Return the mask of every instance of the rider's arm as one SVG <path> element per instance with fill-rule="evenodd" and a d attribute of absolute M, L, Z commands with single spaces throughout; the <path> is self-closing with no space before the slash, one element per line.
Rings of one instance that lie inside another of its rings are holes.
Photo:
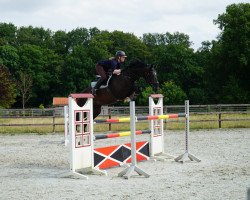
<path fill-rule="evenodd" d="M 120 75 L 121 71 L 120 66 L 120 64 L 115 61 L 114 60 L 112 64 L 114 69 L 113 72 L 113 74 Z"/>

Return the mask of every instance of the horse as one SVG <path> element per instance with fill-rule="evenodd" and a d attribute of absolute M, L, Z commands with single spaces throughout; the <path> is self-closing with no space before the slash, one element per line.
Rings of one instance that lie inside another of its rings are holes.
<path fill-rule="evenodd" d="M 153 65 L 147 64 L 137 59 L 130 62 L 127 68 L 122 70 L 120 75 L 113 74 L 111 78 L 109 79 L 107 88 L 101 88 L 97 90 L 93 100 L 93 120 L 101 113 L 101 107 L 104 105 L 108 105 L 113 104 L 119 101 L 123 101 L 129 97 L 132 101 L 138 89 L 135 84 L 141 77 L 149 84 L 153 87 L 154 92 L 158 91 L 159 83 L 157 77 L 157 73 Z M 80 106 L 84 105 L 85 101 L 86 100 L 78 99 L 76 103 Z M 91 87 L 87 87 L 82 93 L 91 93 L 92 89 Z"/>

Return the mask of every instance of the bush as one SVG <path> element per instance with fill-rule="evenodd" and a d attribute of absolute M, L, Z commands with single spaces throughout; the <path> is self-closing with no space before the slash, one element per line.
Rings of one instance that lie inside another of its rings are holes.
<path fill-rule="evenodd" d="M 183 103 L 187 98 L 187 97 L 186 93 L 182 90 L 180 86 L 176 85 L 173 81 L 169 81 L 167 82 L 163 82 L 165 83 L 161 86 L 160 93 L 164 95 L 164 105 L 174 105 L 183 104 Z"/>

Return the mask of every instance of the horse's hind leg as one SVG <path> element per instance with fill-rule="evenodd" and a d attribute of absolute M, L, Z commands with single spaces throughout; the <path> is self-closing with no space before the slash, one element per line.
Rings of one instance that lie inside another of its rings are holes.
<path fill-rule="evenodd" d="M 93 121 L 101 112 L 101 106 L 95 106 L 97 105 L 93 106 Z M 89 131 L 87 130 L 87 126 L 85 123 L 84 125 L 84 132 Z"/>
<path fill-rule="evenodd" d="M 93 108 L 93 119 L 95 119 L 101 112 L 101 106 L 97 105 L 94 105 Z"/>

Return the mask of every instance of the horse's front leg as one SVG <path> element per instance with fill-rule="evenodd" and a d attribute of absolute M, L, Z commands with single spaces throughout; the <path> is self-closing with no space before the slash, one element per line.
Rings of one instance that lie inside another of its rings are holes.
<path fill-rule="evenodd" d="M 140 88 L 138 86 L 134 85 L 133 87 L 133 91 L 131 95 L 130 96 L 125 98 L 124 102 L 129 102 L 135 100 L 140 93 Z"/>
<path fill-rule="evenodd" d="M 134 92 L 130 95 L 130 96 L 125 98 L 124 101 L 125 102 L 129 102 L 135 100 L 138 95 Z"/>

